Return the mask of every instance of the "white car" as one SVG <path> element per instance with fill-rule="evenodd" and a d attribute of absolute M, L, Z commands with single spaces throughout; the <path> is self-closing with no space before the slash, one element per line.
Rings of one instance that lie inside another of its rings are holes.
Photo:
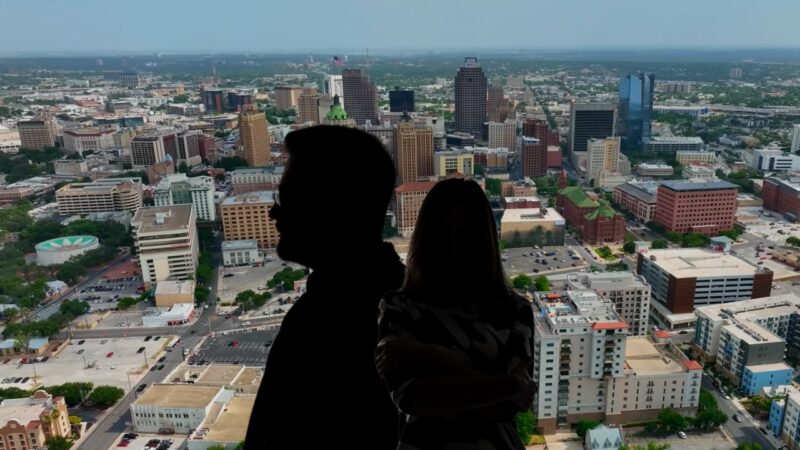
<path fill-rule="evenodd" d="M 119 366 L 116 364 L 114 364 L 110 366 L 110 369 L 115 369 Z"/>
<path fill-rule="evenodd" d="M 682 439 L 687 439 L 687 435 L 682 431 L 680 431 L 676 434 Z"/>

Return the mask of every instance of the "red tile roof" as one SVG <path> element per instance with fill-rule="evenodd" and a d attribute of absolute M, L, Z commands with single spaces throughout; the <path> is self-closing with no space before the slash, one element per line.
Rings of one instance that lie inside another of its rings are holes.
<path fill-rule="evenodd" d="M 668 331 L 662 330 L 660 330 L 655 332 L 655 336 L 659 338 L 669 338 L 672 336 L 671 335 Z"/>
<path fill-rule="evenodd" d="M 702 370 L 703 367 L 697 362 L 693 360 L 685 360 L 681 363 L 689 370 Z"/>
<path fill-rule="evenodd" d="M 412 192 L 425 192 L 430 191 L 437 182 L 408 182 L 400 185 L 395 188 L 395 191 L 399 193 Z"/>
<path fill-rule="evenodd" d="M 619 329 L 624 328 L 628 328 L 627 322 L 622 321 L 616 322 L 605 322 L 607 323 L 596 322 L 592 324 L 592 329 L 596 330 Z"/>

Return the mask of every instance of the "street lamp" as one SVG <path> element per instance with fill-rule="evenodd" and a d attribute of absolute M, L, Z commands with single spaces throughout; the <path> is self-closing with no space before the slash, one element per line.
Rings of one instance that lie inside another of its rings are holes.
<path fill-rule="evenodd" d="M 143 354 L 145 365 L 147 369 L 149 369 L 149 365 L 147 359 L 146 350 L 144 350 L 142 354 Z"/>

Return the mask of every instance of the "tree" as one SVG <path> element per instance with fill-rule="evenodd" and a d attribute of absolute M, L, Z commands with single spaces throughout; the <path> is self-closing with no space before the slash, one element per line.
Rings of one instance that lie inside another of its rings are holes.
<path fill-rule="evenodd" d="M 673 231 L 667 231 L 664 235 L 667 240 L 674 243 L 681 242 L 682 238 L 682 237 L 681 233 Z"/>
<path fill-rule="evenodd" d="M 632 254 L 634 253 L 636 248 L 636 244 L 632 241 L 627 241 L 623 246 L 623 251 L 628 254 Z"/>
<path fill-rule="evenodd" d="M 226 172 L 234 170 L 239 167 L 248 167 L 249 165 L 246 160 L 242 158 L 237 156 L 227 157 L 222 158 L 215 162 L 214 167 L 218 168 L 222 168 L 226 170 Z"/>
<path fill-rule="evenodd" d="M 136 298 L 130 297 L 125 297 L 117 301 L 117 310 L 126 310 L 133 306 L 134 305 L 140 302 L 140 300 Z"/>
<path fill-rule="evenodd" d="M 668 242 L 664 239 L 655 239 L 651 244 L 651 249 L 664 249 L 668 248 Z"/>
<path fill-rule="evenodd" d="M 582 439 L 584 438 L 587 431 L 593 429 L 601 424 L 601 422 L 594 420 L 582 420 L 577 422 L 575 426 L 576 430 L 576 434 Z"/>
<path fill-rule="evenodd" d="M 185 161 L 181 161 L 178 167 L 178 172 L 181 173 L 185 174 L 189 172 L 189 168 Z"/>
<path fill-rule="evenodd" d="M 647 446 L 635 445 L 627 445 L 627 444 L 620 446 L 618 450 L 670 450 L 670 445 L 665 443 L 666 444 L 657 444 L 651 441 L 647 443 Z"/>
<path fill-rule="evenodd" d="M 762 446 L 760 444 L 753 442 L 745 442 L 738 445 L 735 450 L 762 450 Z"/>
<path fill-rule="evenodd" d="M 542 276 L 537 277 L 535 280 L 535 286 L 537 291 L 549 291 L 550 289 L 550 283 L 547 277 L 542 275 Z"/>
<path fill-rule="evenodd" d="M 196 303 L 203 303 L 207 300 L 210 293 L 210 289 L 204 286 L 200 285 L 196 286 L 194 295 Z"/>
<path fill-rule="evenodd" d="M 501 180 L 493 178 L 485 178 L 486 191 L 492 196 L 500 196 L 502 192 L 502 184 Z"/>
<path fill-rule="evenodd" d="M 54 436 L 49 438 L 45 441 L 45 445 L 48 450 L 68 450 L 72 447 L 73 441 L 64 437 Z"/>
<path fill-rule="evenodd" d="M 518 435 L 524 444 L 528 443 L 531 435 L 535 433 L 536 419 L 532 411 L 528 410 L 528 411 L 517 413 L 515 417 L 515 422 Z"/>
<path fill-rule="evenodd" d="M 113 386 L 98 386 L 89 394 L 88 400 L 92 405 L 103 407 L 108 407 L 114 404 L 125 395 L 124 391 L 120 388 Z"/>
<path fill-rule="evenodd" d="M 225 450 L 225 446 L 221 445 L 216 445 L 208 447 L 207 446 L 206 450 Z"/>
<path fill-rule="evenodd" d="M 46 387 L 43 389 L 53 396 L 63 396 L 68 407 L 73 407 L 82 403 L 89 395 L 94 385 L 90 382 L 69 382 L 61 385 L 57 385 Z"/>
<path fill-rule="evenodd" d="M 675 433 L 686 428 L 687 424 L 686 418 L 672 408 L 667 408 L 662 410 L 657 417 L 660 423 L 660 429 L 665 432 L 671 433 Z"/>
<path fill-rule="evenodd" d="M 82 315 L 88 313 L 91 308 L 88 302 L 84 301 L 74 300 L 66 300 L 60 305 L 59 309 L 61 313 L 77 317 Z"/>
<path fill-rule="evenodd" d="M 710 238 L 705 235 L 697 233 L 686 233 L 682 238 L 682 246 L 686 248 L 693 247 L 704 247 L 708 246 L 710 242 Z"/>
<path fill-rule="evenodd" d="M 29 391 L 14 387 L 10 387 L 8 388 L 0 388 L 0 401 L 6 399 L 26 398 L 30 397 L 31 393 Z"/>
<path fill-rule="evenodd" d="M 57 274 L 58 279 L 63 281 L 69 285 L 73 285 L 77 283 L 82 276 L 86 274 L 85 266 L 72 261 L 66 261 L 61 267 L 58 271 Z"/>
<path fill-rule="evenodd" d="M 525 274 L 520 274 L 513 278 L 512 282 L 512 286 L 517 289 L 527 289 L 534 283 L 531 277 Z"/>
<path fill-rule="evenodd" d="M 793 236 L 791 236 L 786 239 L 786 244 L 791 246 L 800 247 L 800 238 Z"/>
<path fill-rule="evenodd" d="M 693 420 L 693 423 L 695 427 L 705 430 L 712 430 L 724 424 L 728 420 L 728 416 L 715 405 L 713 408 L 709 408 L 698 412 Z"/>
<path fill-rule="evenodd" d="M 82 419 L 78 416 L 70 415 L 68 418 L 70 424 L 75 425 L 77 425 L 81 423 L 82 421 Z"/>

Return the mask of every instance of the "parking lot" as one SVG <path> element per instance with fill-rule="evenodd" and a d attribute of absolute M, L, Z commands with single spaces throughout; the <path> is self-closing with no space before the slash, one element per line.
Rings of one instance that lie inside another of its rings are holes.
<path fill-rule="evenodd" d="M 571 249 L 563 246 L 545 247 L 539 249 L 528 247 L 506 249 L 503 253 L 505 271 L 510 276 L 522 273 L 546 273 L 553 270 L 576 267 L 583 267 L 585 263 L 582 257 L 576 254 L 570 254 Z"/>
<path fill-rule="evenodd" d="M 116 386 L 128 390 L 128 374 L 130 374 L 130 384 L 134 385 L 145 372 L 141 370 L 145 364 L 152 365 L 156 360 L 157 354 L 168 341 L 165 336 L 145 342 L 143 337 L 75 340 L 56 356 L 51 357 L 48 361 L 34 364 L 14 364 L 14 360 L 0 366 L 0 377 L 33 377 L 34 368 L 40 384 L 49 385 L 61 384 L 70 381 L 85 381 L 92 382 L 96 385 L 107 385 Z M 137 352 L 141 347 L 145 347 L 142 353 Z"/>
<path fill-rule="evenodd" d="M 135 297 L 139 295 L 138 289 L 142 284 L 141 278 L 137 276 L 131 276 L 109 279 L 101 279 L 90 285 L 84 287 L 80 290 L 67 297 L 66 300 L 72 300 L 87 301 L 91 307 L 90 312 L 100 312 L 110 310 L 115 310 L 119 299 L 127 297 Z"/>
<path fill-rule="evenodd" d="M 759 237 L 784 246 L 787 237 L 800 235 L 800 224 L 795 223 L 791 223 L 783 219 L 779 214 L 772 212 L 766 212 L 762 211 L 756 220 L 751 221 L 747 226 L 747 232 Z"/>
<path fill-rule="evenodd" d="M 303 266 L 291 263 L 285 263 L 278 259 L 266 263 L 261 267 L 242 266 L 222 269 L 223 276 L 218 287 L 218 293 L 220 301 L 224 303 L 233 302 L 238 293 L 248 289 L 258 293 L 263 291 L 268 280 L 272 278 L 275 274 L 286 267 L 290 267 L 294 269 L 299 269 Z"/>
<path fill-rule="evenodd" d="M 220 333 L 206 339 L 197 351 L 189 356 L 188 362 L 196 364 L 201 363 L 243 364 L 253 366 L 263 366 L 266 362 L 269 351 L 269 345 L 274 339 L 278 330 L 270 330 L 229 332 L 225 335 Z"/>
<path fill-rule="evenodd" d="M 296 301 L 300 298 L 300 294 L 293 294 L 279 295 L 271 299 L 261 308 L 251 311 L 240 317 L 240 320 L 245 321 L 256 318 L 262 318 L 265 316 L 277 315 L 286 313 Z"/>
<path fill-rule="evenodd" d="M 635 445 L 639 445 L 647 448 L 648 442 L 652 442 L 659 445 L 664 444 L 668 444 L 671 450 L 703 450 L 714 449 L 718 450 L 733 449 L 737 446 L 729 440 L 721 431 L 704 433 L 692 432 L 687 432 L 687 439 L 682 439 L 675 435 L 663 436 L 652 435 L 640 436 L 625 436 L 625 443 L 630 446 Z"/>
<path fill-rule="evenodd" d="M 186 439 L 180 435 L 174 435 L 167 437 L 162 435 L 148 434 L 140 434 L 134 439 L 125 439 L 127 444 L 120 446 L 120 442 L 122 442 L 124 437 L 127 433 L 122 433 L 114 442 L 108 450 L 118 450 L 122 448 L 128 448 L 138 450 L 148 448 L 152 450 L 173 450 L 183 448 Z M 150 443 L 152 444 L 148 447 L 145 447 Z"/>

